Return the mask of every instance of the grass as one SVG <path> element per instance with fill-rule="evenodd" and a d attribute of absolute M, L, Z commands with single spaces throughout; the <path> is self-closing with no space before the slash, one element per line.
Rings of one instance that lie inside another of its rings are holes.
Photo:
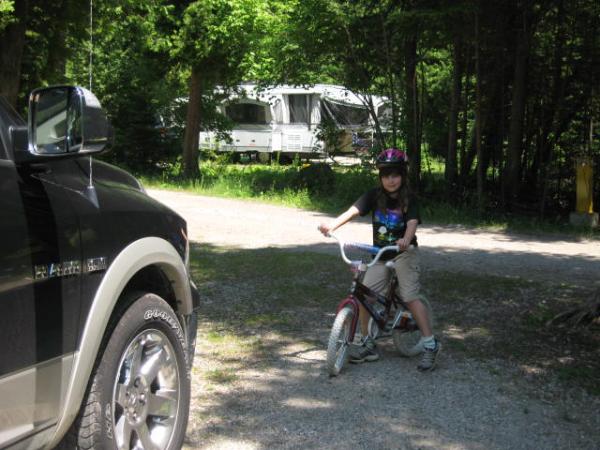
<path fill-rule="evenodd" d="M 293 325 L 294 321 L 292 315 L 277 315 L 273 313 L 264 313 L 262 314 L 251 315 L 244 319 L 244 325 L 250 327 L 258 328 L 269 327 L 288 327 Z"/>
<path fill-rule="evenodd" d="M 234 382 L 238 379 L 237 375 L 231 370 L 215 369 L 210 370 L 205 374 L 206 379 L 213 383 L 218 384 L 226 384 Z"/>
<path fill-rule="evenodd" d="M 236 370 L 265 362 L 287 342 L 308 347 L 322 346 L 315 333 L 327 334 L 338 301 L 346 295 L 351 276 L 336 255 L 281 249 L 230 249 L 193 245 L 192 250 L 192 273 L 199 286 L 203 302 L 200 319 L 209 326 L 199 338 L 199 347 L 210 353 L 211 369 L 220 371 L 203 375 L 213 383 L 234 383 Z M 422 283 L 434 308 L 436 333 L 440 333 L 447 349 L 456 358 L 464 357 L 493 362 L 500 359 L 519 369 L 521 374 L 544 383 L 551 378 L 566 386 L 578 386 L 600 396 L 600 330 L 591 328 L 570 331 L 546 326 L 547 319 L 589 297 L 590 293 L 582 288 L 563 283 L 534 282 L 519 278 L 428 270 L 422 274 Z"/>
<path fill-rule="evenodd" d="M 202 162 L 200 179 L 194 183 L 176 178 L 177 169 L 165 170 L 160 177 L 139 176 L 144 185 L 151 188 L 178 190 L 205 195 L 247 199 L 335 214 L 342 212 L 365 191 L 376 184 L 376 174 L 360 168 L 335 167 L 331 178 L 318 173 L 311 185 L 307 187 L 306 180 L 301 174 L 305 166 L 295 165 L 287 166 L 254 164 L 250 165 L 223 164 L 211 162 Z M 531 216 L 503 215 L 492 209 L 479 213 L 473 203 L 466 200 L 461 207 L 438 199 L 444 193 L 443 176 L 438 166 L 435 172 L 427 174 L 427 185 L 421 203 L 421 213 L 424 223 L 445 225 L 456 224 L 497 231 L 505 231 L 557 233 L 572 235 L 577 237 L 595 239 L 600 238 L 600 230 L 593 231 L 589 229 L 572 227 L 564 218 L 543 221 Z M 332 186 L 328 190 L 319 188 L 328 185 Z"/>
<path fill-rule="evenodd" d="M 598 369 L 593 365 L 587 366 L 580 364 L 569 366 L 558 368 L 558 378 L 565 383 L 574 384 L 582 384 L 588 386 L 589 391 L 596 396 L 600 396 L 600 386 L 598 383 Z"/>
<path fill-rule="evenodd" d="M 372 186 L 375 180 L 374 175 L 363 170 L 342 168 L 337 168 L 331 176 L 335 179 L 335 196 L 328 192 L 322 192 L 318 186 L 306 187 L 305 178 L 298 174 L 307 166 L 251 165 L 225 165 L 207 162 L 202 165 L 200 178 L 194 182 L 179 179 L 167 171 L 160 177 L 139 176 L 145 186 L 164 189 L 181 190 L 205 195 L 251 199 L 277 204 L 321 211 L 336 212 L 348 206 L 363 192 Z M 329 178 L 324 184 L 334 182 Z M 317 177 L 317 182 L 321 180 Z"/>

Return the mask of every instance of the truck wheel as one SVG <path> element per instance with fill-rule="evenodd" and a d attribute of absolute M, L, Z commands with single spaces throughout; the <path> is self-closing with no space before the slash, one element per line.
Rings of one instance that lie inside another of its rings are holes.
<path fill-rule="evenodd" d="M 99 354 L 83 405 L 74 427 L 78 449 L 166 449 L 173 450 L 181 448 L 187 426 L 190 398 L 190 383 L 186 362 L 184 334 L 175 314 L 169 305 L 159 296 L 149 293 L 139 296 L 117 320 L 103 350 Z"/>

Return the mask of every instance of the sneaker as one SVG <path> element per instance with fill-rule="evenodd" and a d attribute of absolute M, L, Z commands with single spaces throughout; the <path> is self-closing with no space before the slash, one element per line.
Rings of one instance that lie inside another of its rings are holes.
<path fill-rule="evenodd" d="M 357 364 L 365 362 L 370 362 L 375 361 L 379 359 L 379 355 L 376 349 L 375 343 L 370 339 L 366 339 L 362 345 L 358 346 L 354 352 L 353 351 L 348 361 L 351 363 Z"/>
<path fill-rule="evenodd" d="M 441 350 L 442 344 L 437 340 L 434 349 L 424 348 L 422 355 L 421 360 L 417 368 L 420 372 L 430 371 L 434 370 L 436 363 L 437 357 Z"/>

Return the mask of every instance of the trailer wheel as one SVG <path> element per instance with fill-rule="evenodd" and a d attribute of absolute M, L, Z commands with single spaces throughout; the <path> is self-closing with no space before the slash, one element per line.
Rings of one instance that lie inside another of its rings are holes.
<path fill-rule="evenodd" d="M 271 153 L 267 152 L 257 152 L 257 161 L 263 164 L 269 164 L 271 161 Z"/>

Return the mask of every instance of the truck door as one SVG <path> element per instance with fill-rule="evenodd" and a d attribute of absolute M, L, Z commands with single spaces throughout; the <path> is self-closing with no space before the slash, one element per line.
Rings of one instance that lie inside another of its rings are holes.
<path fill-rule="evenodd" d="M 57 420 L 76 346 L 79 315 L 81 258 L 79 230 L 76 218 L 61 187 L 52 176 L 51 168 L 43 164 L 19 168 L 0 151 L 0 341 L 2 348 L 0 355 L 0 447 L 26 439 L 39 431 L 48 430 Z"/>

